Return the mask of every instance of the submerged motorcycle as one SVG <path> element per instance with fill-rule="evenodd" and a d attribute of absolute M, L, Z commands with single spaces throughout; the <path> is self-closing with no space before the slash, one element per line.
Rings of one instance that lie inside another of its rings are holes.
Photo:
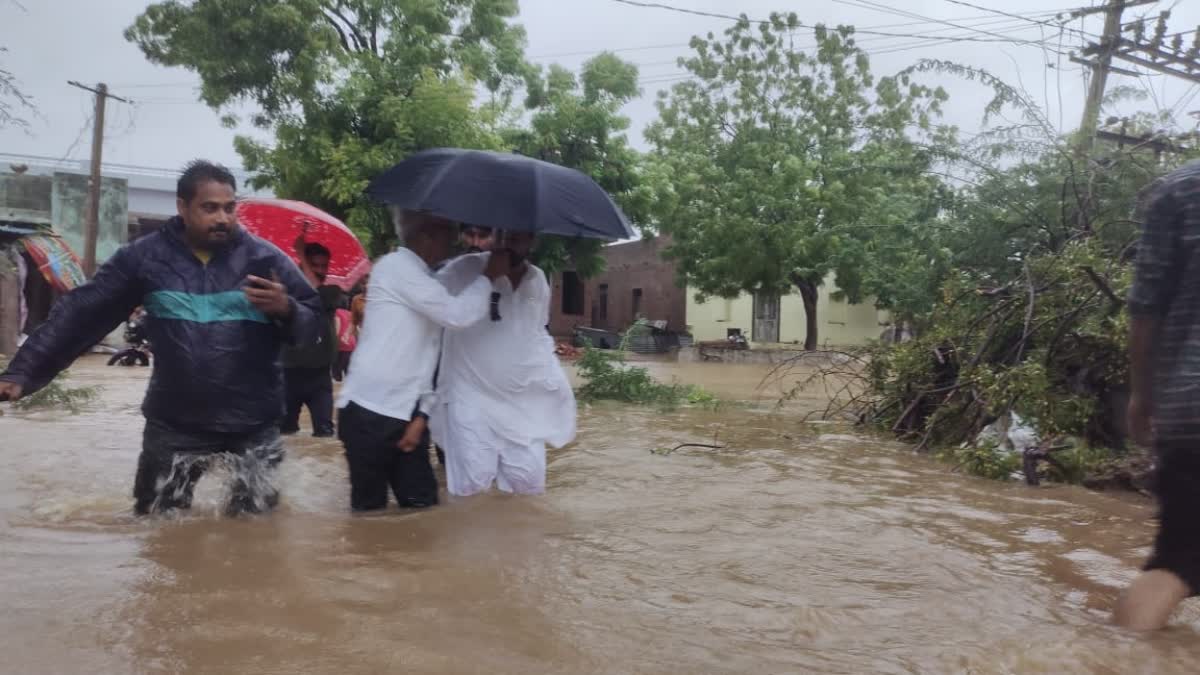
<path fill-rule="evenodd" d="M 149 366 L 151 353 L 150 345 L 145 329 L 145 313 L 140 313 L 127 320 L 124 337 L 128 346 L 111 357 L 107 365 L 133 366 L 137 364 L 143 367 Z"/>

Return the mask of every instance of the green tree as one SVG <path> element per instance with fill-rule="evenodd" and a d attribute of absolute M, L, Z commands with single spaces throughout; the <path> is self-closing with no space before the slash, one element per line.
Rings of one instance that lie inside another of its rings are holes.
<path fill-rule="evenodd" d="M 815 50 L 806 51 L 797 44 L 802 29 L 796 14 L 773 14 L 769 22 L 754 24 L 744 17 L 721 37 L 692 38 L 693 56 L 680 62 L 693 76 L 659 96 L 660 118 L 646 134 L 655 147 L 655 172 L 662 177 L 655 206 L 655 224 L 674 238 L 670 253 L 678 259 L 681 275 L 704 296 L 732 297 L 742 292 L 782 295 L 797 288 L 804 302 L 807 322 L 806 349 L 816 349 L 818 342 L 816 306 L 819 288 L 830 273 L 851 301 L 863 297 L 874 225 L 905 224 L 930 210 L 931 184 L 921 173 L 933 160 L 909 138 L 916 130 L 938 140 L 932 121 L 947 95 L 911 81 L 908 75 L 875 80 L 866 54 L 855 44 L 852 27 L 814 28 Z M 897 198 L 914 190 L 925 197 Z"/>
<path fill-rule="evenodd" d="M 529 69 L 523 57 L 524 30 L 512 22 L 518 11 L 517 0 L 166 0 L 150 5 L 125 33 L 153 63 L 190 69 L 201 77 L 201 99 L 216 110 L 246 103 L 255 109 L 250 122 L 274 136 L 272 144 L 239 135 L 236 146 L 258 187 L 271 187 L 279 196 L 307 200 L 344 219 L 378 254 L 392 247 L 396 238 L 382 210 L 368 203 L 361 194 L 372 176 L 417 150 L 440 146 L 499 149 L 498 116 Z M 483 106 L 476 103 L 480 85 L 490 92 L 491 100 Z"/>
<path fill-rule="evenodd" d="M 637 67 L 609 53 L 603 53 L 585 62 L 578 77 L 566 69 L 555 64 L 545 72 L 539 69 L 530 72 L 526 81 L 526 106 L 530 113 L 527 125 L 510 128 L 503 133 L 506 147 L 521 154 L 579 170 L 590 176 L 609 193 L 634 223 L 644 222 L 649 204 L 649 190 L 640 176 L 639 153 L 630 146 L 626 134 L 631 122 L 620 113 L 625 105 L 640 94 Z M 535 257 L 539 265 L 551 273 L 572 264 L 584 278 L 602 272 L 601 243 L 595 240 L 573 240 L 547 237 L 542 239 Z"/>

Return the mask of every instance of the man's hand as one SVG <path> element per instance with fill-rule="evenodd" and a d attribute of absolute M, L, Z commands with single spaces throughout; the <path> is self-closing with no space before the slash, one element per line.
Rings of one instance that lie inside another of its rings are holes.
<path fill-rule="evenodd" d="M 272 272 L 272 281 L 252 275 L 247 277 L 248 285 L 244 291 L 250 303 L 269 317 L 279 319 L 288 319 L 292 310 L 284 284 L 280 283 L 277 273 Z"/>
<path fill-rule="evenodd" d="M 404 435 L 396 445 L 403 453 L 410 453 L 416 450 L 419 446 L 426 428 L 426 422 L 424 416 L 416 415 L 408 424 Z"/>
<path fill-rule="evenodd" d="M 16 383 L 0 381 L 0 402 L 9 401 L 15 401 L 21 398 L 23 394 L 23 387 Z"/>
<path fill-rule="evenodd" d="M 1135 394 L 1131 397 L 1127 411 L 1127 421 L 1130 435 L 1136 444 L 1143 447 L 1150 447 L 1153 442 L 1152 417 L 1152 407 L 1148 398 L 1142 395 Z"/>
<path fill-rule="evenodd" d="M 511 269 L 511 259 L 509 253 L 504 250 L 493 250 L 489 255 L 488 261 L 483 273 L 489 280 L 494 281 L 499 278 L 508 274 Z"/>

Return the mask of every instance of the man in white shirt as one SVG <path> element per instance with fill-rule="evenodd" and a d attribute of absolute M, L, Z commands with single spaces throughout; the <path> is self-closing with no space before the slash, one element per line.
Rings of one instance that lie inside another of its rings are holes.
<path fill-rule="evenodd" d="M 494 244 L 494 252 L 462 256 L 448 263 L 437 275 L 451 293 L 468 288 L 495 257 L 507 253 L 512 270 L 492 283 L 490 319 L 445 331 L 436 411 L 430 416 L 434 439 L 446 450 L 447 485 L 451 495 L 466 496 L 489 490 L 494 482 L 502 492 L 537 495 L 545 491 L 546 443 L 558 448 L 570 442 L 575 436 L 576 406 L 573 392 L 554 351 L 554 343 L 545 326 L 549 323 L 550 289 L 543 271 L 526 261 L 535 240 L 531 233 L 508 233 Z"/>
<path fill-rule="evenodd" d="M 452 294 L 433 275 L 431 267 L 449 257 L 458 232 L 453 223 L 427 214 L 392 211 L 404 247 L 380 259 L 372 268 L 364 322 L 353 360 L 338 399 L 339 436 L 344 445 L 350 474 L 352 510 L 363 511 L 387 508 L 389 486 L 402 508 L 424 508 L 438 502 L 437 484 L 429 458 L 428 413 L 434 404 L 433 377 L 440 350 L 443 328 L 464 329 L 487 317 L 493 279 L 503 277 L 510 268 L 506 254 L 492 258 Z"/>

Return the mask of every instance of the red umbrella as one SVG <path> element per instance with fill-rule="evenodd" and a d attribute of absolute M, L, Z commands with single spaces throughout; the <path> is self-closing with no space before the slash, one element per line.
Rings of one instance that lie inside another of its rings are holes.
<path fill-rule="evenodd" d="M 273 243 L 299 263 L 296 241 L 301 237 L 305 243 L 319 243 L 329 250 L 331 257 L 327 282 L 349 291 L 370 269 L 371 265 L 364 248 L 349 228 L 338 219 L 304 202 L 289 200 L 251 197 L 240 200 L 237 209 L 238 221 L 254 234 Z"/>

